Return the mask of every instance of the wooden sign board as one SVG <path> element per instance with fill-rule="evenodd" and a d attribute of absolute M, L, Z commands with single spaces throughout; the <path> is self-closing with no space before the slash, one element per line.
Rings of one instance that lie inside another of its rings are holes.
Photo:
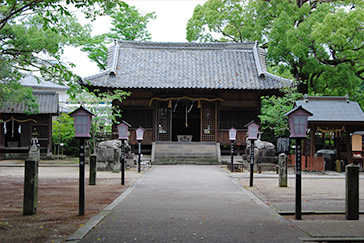
<path fill-rule="evenodd" d="M 353 134 L 352 137 L 352 151 L 362 151 L 362 135 L 357 134 Z"/>

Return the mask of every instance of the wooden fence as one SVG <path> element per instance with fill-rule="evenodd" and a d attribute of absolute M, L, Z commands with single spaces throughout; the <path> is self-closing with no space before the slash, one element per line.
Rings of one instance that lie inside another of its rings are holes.
<path fill-rule="evenodd" d="M 309 172 L 316 171 L 324 171 L 325 168 L 324 157 L 320 156 L 312 156 L 314 157 L 306 156 L 302 156 L 301 162 L 302 161 L 301 167 L 302 171 L 311 171 Z M 295 165 L 295 155 L 288 155 L 288 159 L 287 164 L 290 165 Z"/>

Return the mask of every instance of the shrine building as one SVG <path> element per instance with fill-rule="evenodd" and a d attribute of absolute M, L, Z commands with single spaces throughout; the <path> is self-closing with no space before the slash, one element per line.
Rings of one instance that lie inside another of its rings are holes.
<path fill-rule="evenodd" d="M 122 119 L 132 125 L 129 142 L 135 148 L 137 143 L 134 131 L 140 126 L 146 129 L 142 143 L 143 153 L 152 155 L 152 162 L 157 162 L 163 160 L 161 154 L 173 151 L 174 155 L 181 155 L 183 151 L 176 151 L 173 145 L 177 145 L 183 149 L 185 154 L 194 149 L 194 155 L 207 153 L 209 144 L 216 155 L 216 161 L 230 143 L 228 133 L 229 129 L 233 127 L 238 130 L 237 138 L 234 144 L 238 147 L 238 153 L 243 150 L 246 145 L 246 124 L 253 120 L 257 121 L 261 106 L 261 97 L 267 95 L 279 95 L 281 88 L 291 85 L 291 80 L 285 79 L 272 74 L 267 71 L 265 59 L 265 51 L 257 46 L 257 43 L 166 43 L 118 41 L 109 49 L 107 69 L 100 73 L 81 80 L 82 84 L 92 91 L 106 92 L 110 90 L 120 89 L 132 93 L 124 101 L 114 100 L 112 104 L 122 110 Z M 116 123 L 112 131 L 116 133 Z M 197 147 L 202 144 L 206 147 Z"/>

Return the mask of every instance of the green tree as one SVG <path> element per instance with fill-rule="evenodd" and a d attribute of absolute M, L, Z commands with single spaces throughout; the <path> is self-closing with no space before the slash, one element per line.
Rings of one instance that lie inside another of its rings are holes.
<path fill-rule="evenodd" d="M 116 122 L 117 118 L 121 116 L 121 111 L 114 108 L 111 104 L 113 100 L 123 101 L 130 93 L 118 90 L 101 93 L 95 89 L 95 93 L 84 91 L 75 96 L 74 101 L 78 106 L 81 105 L 95 115 L 92 119 L 91 141 L 93 152 L 95 152 L 96 146 L 96 134 L 101 126 L 106 127 L 105 132 L 111 132 L 111 125 Z M 75 130 L 73 118 L 64 113 L 52 122 L 52 143 L 64 143 L 64 154 L 72 156 L 77 156 L 78 150 L 78 141 L 74 138 Z"/>
<path fill-rule="evenodd" d="M 362 92 L 360 88 L 364 78 L 364 61 L 362 57 L 364 53 L 364 10 L 362 1 L 267 1 L 257 0 L 253 1 L 227 0 L 209 0 L 203 6 L 199 5 L 195 8 L 192 18 L 187 23 L 187 41 L 231 41 L 236 42 L 259 41 L 260 46 L 267 49 L 268 64 L 272 66 L 279 66 L 283 69 L 288 69 L 299 84 L 299 92 L 304 93 L 312 92 L 327 95 L 348 95 L 355 98 L 358 92 Z"/>
<path fill-rule="evenodd" d="M 101 70 L 105 70 L 107 64 L 108 50 L 106 46 L 116 39 L 123 40 L 133 41 L 134 40 L 143 41 L 147 41 L 151 39 L 150 33 L 147 30 L 147 25 L 151 19 L 155 19 L 155 12 L 143 14 L 138 11 L 134 6 L 130 6 L 125 3 L 121 3 L 117 8 L 110 11 L 110 16 L 112 19 L 112 26 L 109 32 L 101 35 L 97 35 L 89 39 L 81 50 L 87 53 L 89 58 L 96 63 Z"/>
<path fill-rule="evenodd" d="M 51 28 L 50 24 L 56 27 L 59 20 L 57 14 L 66 15 L 71 15 L 72 9 L 81 9 L 87 18 L 94 20 L 98 16 L 107 14 L 112 9 L 122 2 L 121 1 L 115 0 L 86 0 L 82 1 L 76 0 L 28 0 L 2 0 L 0 7 L 0 30 L 10 22 L 30 15 L 37 15 L 43 19 L 43 23 L 42 27 L 46 29 Z M 56 32 L 57 28 L 53 27 Z"/>
<path fill-rule="evenodd" d="M 35 105 L 34 99 L 29 99 L 29 89 L 23 88 L 20 84 L 16 84 L 25 73 L 36 72 L 40 73 L 44 79 L 54 82 L 72 85 L 74 74 L 68 69 L 72 64 L 62 63 L 61 56 L 64 46 L 69 45 L 78 46 L 81 42 L 83 38 L 89 38 L 91 30 L 89 25 L 83 26 L 79 24 L 74 16 L 60 16 L 56 15 L 61 26 L 56 33 L 51 29 L 45 29 L 41 28 L 43 20 L 37 14 L 17 21 L 8 22 L 0 31 L 0 59 L 1 67 L 0 74 L 2 82 L 0 89 L 2 96 L 1 107 L 10 103 L 26 102 L 30 108 Z M 16 93 L 20 96 L 11 96 Z M 4 95 L 11 94 L 8 96 Z"/>
<path fill-rule="evenodd" d="M 12 80 L 10 80 L 2 79 L 2 82 L 0 82 L 0 109 L 4 107 L 11 107 L 17 104 L 22 103 L 26 100 L 27 100 L 27 104 L 26 109 L 23 113 L 30 114 L 36 113 L 38 112 L 38 108 L 39 106 L 37 102 L 36 97 L 33 96 L 32 88 L 26 88 L 22 86 L 19 82 Z"/>
<path fill-rule="evenodd" d="M 187 26 L 187 41 L 215 41 L 246 42 L 259 41 L 259 45 L 267 50 L 267 64 L 270 71 L 278 75 L 294 79 L 300 93 L 314 95 L 341 96 L 349 94 L 350 98 L 357 101 L 364 107 L 363 97 L 364 61 L 362 57 L 364 53 L 364 2 L 355 0 L 351 1 L 332 1 L 328 0 L 304 1 L 272 1 L 254 0 L 250 1 L 236 0 L 209 0 L 203 6 L 199 5 L 195 8 L 193 15 L 189 20 Z M 284 132 L 285 120 L 282 115 L 291 108 L 294 100 L 301 96 L 293 90 L 288 92 L 282 97 L 262 97 L 262 113 L 260 117 L 264 130 L 272 136 Z"/>
<path fill-rule="evenodd" d="M 292 110 L 294 106 L 294 102 L 301 99 L 304 96 L 293 89 L 287 89 L 283 96 L 270 96 L 262 97 L 262 103 L 261 114 L 259 116 L 261 123 L 264 139 L 267 140 L 274 141 L 275 136 L 282 135 L 289 135 L 288 124 L 288 119 L 283 115 Z"/>
<path fill-rule="evenodd" d="M 78 155 L 78 151 L 79 143 L 78 139 L 74 137 L 75 135 L 75 130 L 73 118 L 68 115 L 69 114 L 63 113 L 57 119 L 52 121 L 52 140 L 53 144 L 58 143 L 63 143 L 64 154 L 67 155 L 72 156 L 76 156 Z"/>
<path fill-rule="evenodd" d="M 71 14 L 71 10 L 80 9 L 89 18 L 93 19 L 99 15 L 108 14 L 109 9 L 113 9 L 122 1 L 85 0 L 87 1 L 69 0 L 65 1 L 57 0 L 35 0 L 31 1 L 23 0 L 3 0 L 0 6 L 0 63 L 1 67 L 0 72 L 1 79 L 0 94 L 3 95 L 9 93 L 27 94 L 27 90 L 20 91 L 21 87 L 15 83 L 23 76 L 25 72 L 39 71 L 44 79 L 69 84 L 71 88 L 76 88 L 75 82 L 79 79 L 68 68 L 74 65 L 71 63 L 67 64 L 61 61 L 61 55 L 65 46 L 70 45 L 77 46 L 83 44 L 84 40 L 89 38 L 90 26 L 84 26 L 80 25 L 75 17 Z M 27 96 L 19 96 L 19 99 L 11 95 L 6 98 L 13 99 L 10 103 L 19 102 L 26 102 L 30 107 L 35 105 L 34 101 Z M 7 96 L 2 96 L 2 101 Z M 1 102 L 2 106 L 6 102 Z"/>
<path fill-rule="evenodd" d="M 122 102 L 131 93 L 120 90 L 117 90 L 104 92 L 100 92 L 98 89 L 93 92 L 84 92 L 77 94 L 73 100 L 76 104 L 80 104 L 88 110 L 95 115 L 92 119 L 92 128 L 91 135 L 93 151 L 94 153 L 96 150 L 96 134 L 100 131 L 100 127 L 104 127 L 106 132 L 112 132 L 112 123 L 118 123 L 117 118 L 122 116 L 122 111 L 118 110 L 116 106 L 112 106 L 112 102 L 115 100 Z"/>

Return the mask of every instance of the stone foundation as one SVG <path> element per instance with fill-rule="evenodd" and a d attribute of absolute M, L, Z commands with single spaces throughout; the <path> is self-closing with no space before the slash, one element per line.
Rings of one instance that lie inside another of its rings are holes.
<path fill-rule="evenodd" d="M 275 145 L 267 141 L 255 140 L 254 145 L 255 149 L 254 150 L 254 171 L 258 171 L 258 164 L 272 164 L 272 168 L 276 169 L 275 168 L 275 166 L 278 162 L 278 157 L 276 154 Z M 245 155 L 243 155 L 243 161 L 244 167 L 248 168 L 249 170 L 250 166 L 249 162 L 250 160 L 250 150 L 251 144 L 250 140 L 248 140 L 245 152 Z"/>
<path fill-rule="evenodd" d="M 120 162 L 121 152 L 120 145 L 121 147 L 121 141 L 119 140 L 110 140 L 108 141 L 100 142 L 98 145 L 97 151 L 96 156 L 97 154 L 97 170 L 100 171 L 107 171 L 120 172 L 121 166 Z M 130 153 L 130 149 L 128 145 L 126 145 L 125 148 L 125 163 L 126 167 L 134 167 L 134 163 L 132 159 L 128 159 L 133 157 Z"/>

